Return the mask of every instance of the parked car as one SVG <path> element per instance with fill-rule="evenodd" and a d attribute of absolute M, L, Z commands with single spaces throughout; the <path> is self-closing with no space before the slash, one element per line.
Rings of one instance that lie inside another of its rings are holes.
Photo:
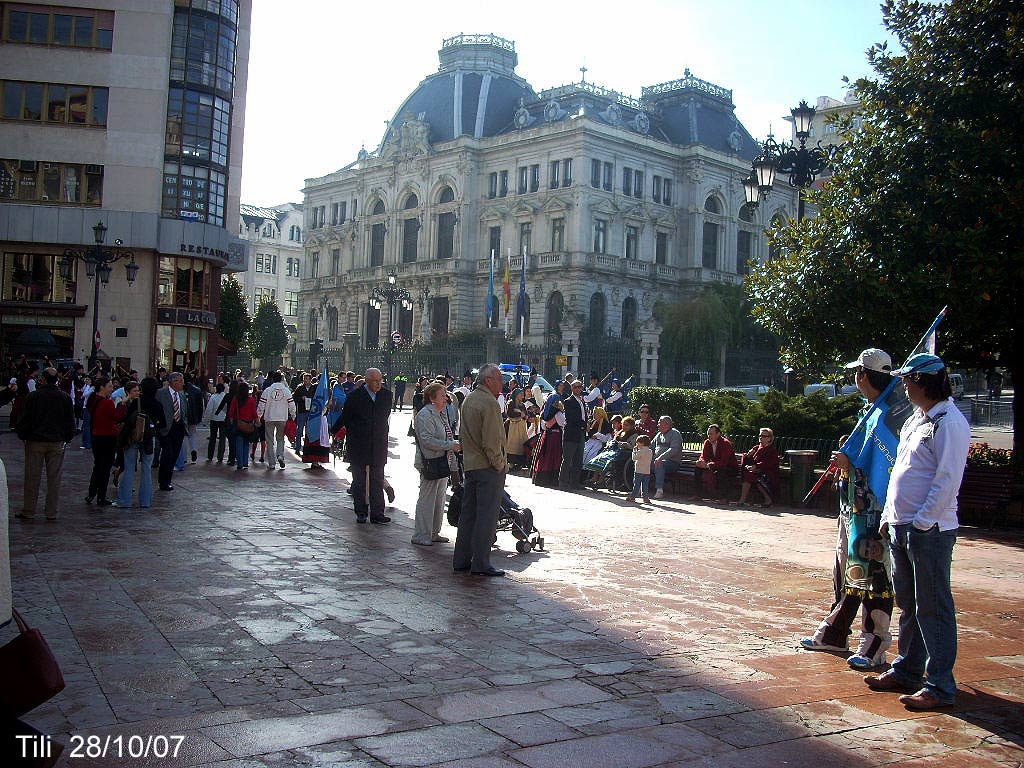
<path fill-rule="evenodd" d="M 763 395 L 767 393 L 770 388 L 766 385 L 743 385 L 739 386 L 728 387 L 723 391 L 733 391 L 744 395 L 748 400 L 755 401 L 759 401 Z"/>
<path fill-rule="evenodd" d="M 805 386 L 803 394 L 807 397 L 812 395 L 819 391 L 824 391 L 826 397 L 830 399 L 836 397 L 837 392 L 835 384 L 821 383 L 815 383 Z"/>
<path fill-rule="evenodd" d="M 515 364 L 507 363 L 503 363 L 498 365 L 502 373 L 504 382 L 507 384 L 515 379 L 518 386 L 524 386 L 529 380 L 529 376 L 530 366 L 522 366 Z M 545 395 L 553 391 L 554 387 L 543 376 L 537 375 L 537 381 Z"/>
<path fill-rule="evenodd" d="M 964 398 L 965 387 L 963 375 L 958 373 L 951 373 L 949 376 L 949 380 L 952 392 L 952 396 L 956 401 Z"/>

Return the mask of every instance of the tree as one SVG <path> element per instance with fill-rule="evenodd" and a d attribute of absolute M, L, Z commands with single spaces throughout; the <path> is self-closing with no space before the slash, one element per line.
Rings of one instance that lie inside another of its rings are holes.
<path fill-rule="evenodd" d="M 856 81 L 862 125 L 855 129 L 852 116 L 839 127 L 850 137 L 833 162 L 834 177 L 811 197 L 821 215 L 776 227 L 770 235 L 781 257 L 756 268 L 747 283 L 757 319 L 783 339 L 783 360 L 794 367 L 829 368 L 867 346 L 881 346 L 901 361 L 944 304 L 951 310 L 940 330 L 940 354 L 952 365 L 983 366 L 995 355 L 1019 383 L 1014 401 L 1014 445 L 1020 445 L 1024 380 L 1024 326 L 1013 308 L 1024 274 L 1024 121 L 1024 14 L 1018 0 L 951 0 L 937 4 L 915 0 L 887 0 L 882 7 L 884 24 L 900 42 L 904 51 L 896 54 L 880 43 L 867 51 L 876 76 Z"/>
<path fill-rule="evenodd" d="M 232 273 L 222 278 L 221 289 L 221 297 L 218 330 L 219 336 L 237 347 L 244 346 L 251 327 L 251 321 L 247 308 L 247 302 L 241 285 Z"/>
<path fill-rule="evenodd" d="M 253 357 L 263 360 L 280 355 L 287 348 L 288 337 L 286 328 L 278 307 L 276 303 L 268 300 L 261 303 L 256 312 L 249 335 L 249 349 Z"/>

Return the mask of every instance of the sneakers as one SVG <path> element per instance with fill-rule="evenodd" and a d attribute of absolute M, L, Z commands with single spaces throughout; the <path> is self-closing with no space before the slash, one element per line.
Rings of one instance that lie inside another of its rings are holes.
<path fill-rule="evenodd" d="M 859 670 L 867 670 L 886 666 L 887 661 L 885 651 L 878 654 L 873 658 L 858 654 L 854 654 L 847 659 L 847 663 L 851 668 Z"/>
<path fill-rule="evenodd" d="M 848 652 L 850 648 L 836 646 L 824 643 L 814 637 L 804 637 L 799 642 L 800 646 L 809 650 L 820 650 L 829 651 Z"/>
<path fill-rule="evenodd" d="M 283 457 L 279 457 L 278 460 L 279 465 L 281 469 L 285 469 L 286 464 L 285 463 L 285 459 L 284 461 Z"/>
<path fill-rule="evenodd" d="M 655 500 L 656 499 L 660 499 L 664 497 L 664 493 L 663 489 L 657 489 L 654 495 Z"/>

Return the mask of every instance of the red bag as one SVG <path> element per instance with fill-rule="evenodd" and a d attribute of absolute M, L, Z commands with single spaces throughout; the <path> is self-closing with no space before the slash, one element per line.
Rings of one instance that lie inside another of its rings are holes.
<path fill-rule="evenodd" d="M 285 435 L 290 442 L 294 443 L 297 432 L 297 422 L 293 419 L 288 419 L 284 429 Z"/>
<path fill-rule="evenodd" d="M 5 694 L 0 699 L 0 713 L 11 719 L 18 718 L 47 701 L 65 688 L 65 682 L 56 660 L 39 630 L 30 628 L 15 609 L 13 617 L 20 631 L 19 635 L 0 649 L 0 677 L 4 682 Z"/>

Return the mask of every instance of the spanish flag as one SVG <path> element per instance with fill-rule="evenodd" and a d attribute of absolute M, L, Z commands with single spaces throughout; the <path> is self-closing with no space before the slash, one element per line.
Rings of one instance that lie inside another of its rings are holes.
<path fill-rule="evenodd" d="M 506 316 L 509 311 L 511 299 L 510 272 L 510 253 L 506 259 L 506 265 L 503 284 L 504 296 L 504 310 Z"/>

